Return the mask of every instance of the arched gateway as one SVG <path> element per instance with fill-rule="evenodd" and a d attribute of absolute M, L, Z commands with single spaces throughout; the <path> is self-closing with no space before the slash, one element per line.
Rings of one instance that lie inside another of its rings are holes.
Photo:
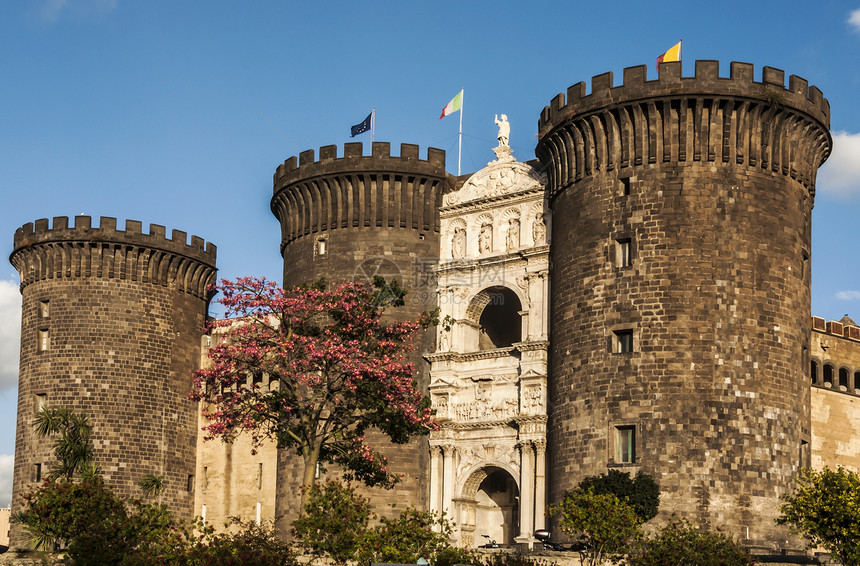
<path fill-rule="evenodd" d="M 547 217 L 542 178 L 532 166 L 514 161 L 508 148 L 496 148 L 498 159 L 470 177 L 459 189 L 446 195 L 441 212 L 441 262 L 438 270 L 440 315 L 451 324 L 440 326 L 439 349 L 426 357 L 431 363 L 431 396 L 441 427 L 431 434 L 431 510 L 445 511 L 455 526 L 455 536 L 462 547 L 482 545 L 485 535 L 501 544 L 531 543 L 533 530 L 544 527 L 545 497 L 545 474 L 548 260 Z"/>

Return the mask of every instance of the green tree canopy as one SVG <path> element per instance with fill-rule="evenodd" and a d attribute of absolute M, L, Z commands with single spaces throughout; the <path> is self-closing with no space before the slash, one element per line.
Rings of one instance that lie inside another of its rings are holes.
<path fill-rule="evenodd" d="M 780 508 L 781 514 L 777 519 L 777 523 L 791 526 L 793 530 L 803 535 L 811 542 L 811 546 L 822 546 L 845 566 L 860 566 L 860 475 L 839 466 L 836 470 L 825 468 L 818 470 L 805 469 L 799 477 L 793 492 L 783 497 L 783 502 Z"/>

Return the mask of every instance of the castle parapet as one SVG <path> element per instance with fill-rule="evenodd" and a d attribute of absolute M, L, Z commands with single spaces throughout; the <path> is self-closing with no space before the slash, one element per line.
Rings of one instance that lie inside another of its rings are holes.
<path fill-rule="evenodd" d="M 344 144 L 343 157 L 337 157 L 337 147 L 333 145 L 320 147 L 318 160 L 313 150 L 305 151 L 286 160 L 275 172 L 271 209 L 282 225 L 282 248 L 297 238 L 322 231 L 371 227 L 385 227 L 439 232 L 438 212 L 442 196 L 451 189 L 450 177 L 445 170 L 445 151 L 434 148 L 427 149 L 427 159 L 419 159 L 419 146 L 401 143 L 400 156 L 392 156 L 388 142 L 373 142 L 371 155 L 363 155 L 362 142 Z"/>
<path fill-rule="evenodd" d="M 830 106 L 819 89 L 796 75 L 790 76 L 787 89 L 783 70 L 763 66 L 761 81 L 755 81 L 753 65 L 733 61 L 729 77 L 720 77 L 718 61 L 696 61 L 694 77 L 681 77 L 681 62 L 660 63 L 657 80 L 648 81 L 645 65 L 624 69 L 623 85 L 614 86 L 612 72 L 593 77 L 589 94 L 583 81 L 573 85 L 564 93 L 557 95 L 542 112 L 538 123 L 539 139 L 536 153 L 543 164 L 548 164 L 549 186 L 558 187 L 594 174 L 657 163 L 706 162 L 736 163 L 774 171 L 798 180 L 813 194 L 817 169 L 829 156 L 832 142 L 829 132 Z"/>
<path fill-rule="evenodd" d="M 148 233 L 143 232 L 141 221 L 126 220 L 125 230 L 118 230 L 116 218 L 101 216 L 98 227 L 93 227 L 90 216 L 76 216 L 71 226 L 67 217 L 54 217 L 51 224 L 48 219 L 40 219 L 16 229 L 10 262 L 20 271 L 22 289 L 35 281 L 50 279 L 91 277 L 127 279 L 164 285 L 175 285 L 181 290 L 202 298 L 209 298 L 208 284 L 214 282 L 217 247 L 197 236 L 191 236 L 190 243 L 186 232 L 173 229 L 168 239 L 164 225 L 150 224 Z"/>

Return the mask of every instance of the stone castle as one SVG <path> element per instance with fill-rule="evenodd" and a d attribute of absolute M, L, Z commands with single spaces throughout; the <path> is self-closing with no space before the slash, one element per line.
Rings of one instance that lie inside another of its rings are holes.
<path fill-rule="evenodd" d="M 430 395 L 442 428 L 429 436 L 383 450 L 404 480 L 392 491 L 367 490 L 380 513 L 391 501 L 449 513 L 460 545 L 480 545 L 484 534 L 505 544 L 533 544 L 532 531 L 547 526 L 545 508 L 585 477 L 614 469 L 651 474 L 661 486 L 661 514 L 705 519 L 749 544 L 777 549 L 796 545 L 774 520 L 779 502 L 801 467 L 829 465 L 860 469 L 860 328 L 847 317 L 837 323 L 810 317 L 811 218 L 817 169 L 830 154 L 829 105 L 819 90 L 802 79 L 765 66 L 756 82 L 752 65 L 732 62 L 729 77 L 721 77 L 716 61 L 697 61 L 693 77 L 682 77 L 680 63 L 661 63 L 657 80 L 646 80 L 645 66 L 628 68 L 619 87 L 610 72 L 569 88 L 540 113 L 535 161 L 517 162 L 502 127 L 495 159 L 477 173 L 454 177 L 445 171 L 445 152 L 403 144 L 395 157 L 387 143 L 374 143 L 368 156 L 359 142 L 304 152 L 276 168 L 271 208 L 280 223 L 285 286 L 319 279 L 396 277 L 409 289 L 408 304 L 396 315 L 413 318 L 437 305 L 453 324 L 423 335 L 416 360 L 418 384 Z M 129 221 L 122 231 L 110 217 L 91 227 L 89 217 L 35 221 L 16 231 L 11 261 L 21 275 L 23 313 L 13 510 L 50 463 L 50 446 L 32 436 L 32 415 L 45 404 L 83 411 L 95 421 L 97 457 L 109 482 L 126 495 L 137 495 L 135 481 L 148 472 L 166 476 L 166 499 L 181 516 L 201 515 L 212 523 L 230 516 L 273 521 L 284 531 L 297 512 L 299 481 L 297 457 L 267 445 L 252 457 L 248 438 L 229 444 L 201 441 L 198 408 L 184 399 L 212 337 L 202 333 L 216 267 L 214 246 L 175 230 L 168 239 L 164 227 Z"/>

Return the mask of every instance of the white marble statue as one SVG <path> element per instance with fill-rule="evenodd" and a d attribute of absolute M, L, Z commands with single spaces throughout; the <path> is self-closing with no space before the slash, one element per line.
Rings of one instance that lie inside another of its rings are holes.
<path fill-rule="evenodd" d="M 510 218 L 507 232 L 506 245 L 506 250 L 517 250 L 520 246 L 520 222 L 518 218 Z"/>
<path fill-rule="evenodd" d="M 510 125 L 507 118 L 506 114 L 501 114 L 501 120 L 497 114 L 495 117 L 495 124 L 498 125 L 499 129 L 498 135 L 499 147 L 509 147 Z"/>
<path fill-rule="evenodd" d="M 460 227 L 456 227 L 454 230 L 454 234 L 452 240 L 452 257 L 455 259 L 459 259 L 465 257 L 466 239 L 466 233 L 464 228 Z"/>
<path fill-rule="evenodd" d="M 488 254 L 492 252 L 492 224 L 486 223 L 481 226 L 479 234 L 479 254 Z"/>

